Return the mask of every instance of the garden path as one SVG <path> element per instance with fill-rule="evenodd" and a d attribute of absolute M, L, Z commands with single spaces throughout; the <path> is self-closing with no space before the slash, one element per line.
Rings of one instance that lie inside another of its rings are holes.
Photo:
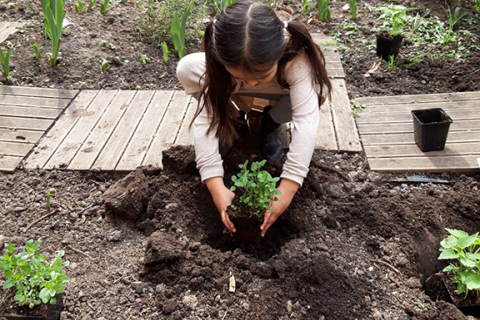
<path fill-rule="evenodd" d="M 7 39 L 9 35 L 13 34 L 14 33 L 19 30 L 17 28 L 24 26 L 24 22 L 0 22 L 0 43 Z"/>
<path fill-rule="evenodd" d="M 480 92 L 433 94 L 357 98 L 356 101 L 364 104 L 364 109 L 356 118 L 357 125 L 368 161 L 371 170 L 382 172 L 443 172 L 447 171 L 456 172 L 478 171 L 480 164 Z M 453 122 L 450 127 L 445 149 L 441 151 L 422 152 L 415 144 L 411 111 L 418 109 L 429 109 L 431 108 L 441 108 L 452 118 Z"/>
<path fill-rule="evenodd" d="M 180 91 L 153 91 L 85 90 L 80 92 L 41 141 L 34 152 L 29 155 L 24 164 L 26 168 L 63 168 L 71 170 L 89 170 L 94 168 L 107 171 L 130 171 L 139 166 L 162 167 L 162 151 L 174 144 L 181 145 L 193 145 L 193 139 L 188 129 L 188 125 L 196 109 L 196 102 Z M 327 62 L 327 69 L 332 79 L 334 90 L 331 103 L 327 103 L 322 106 L 322 119 L 317 145 L 317 149 L 361 152 L 361 146 L 353 117 L 351 116 L 348 96 L 343 78 L 344 74 L 339 55 L 331 39 L 317 34 L 315 38 L 323 47 Z"/>

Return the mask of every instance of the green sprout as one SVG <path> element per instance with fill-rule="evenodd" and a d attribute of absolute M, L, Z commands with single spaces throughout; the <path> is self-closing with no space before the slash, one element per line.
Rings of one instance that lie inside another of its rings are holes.
<path fill-rule="evenodd" d="M 348 0 L 351 14 L 353 19 L 356 19 L 357 15 L 357 4 L 356 0 Z"/>
<path fill-rule="evenodd" d="M 84 4 L 81 0 L 78 0 L 77 4 L 75 4 L 75 9 L 77 13 L 81 13 L 85 11 Z"/>
<path fill-rule="evenodd" d="M 10 74 L 10 60 L 12 49 L 12 47 L 10 47 L 6 52 L 2 52 L 4 51 L 0 49 L 0 57 L 2 69 L 3 74 L 7 77 L 7 80 L 11 79 Z"/>
<path fill-rule="evenodd" d="M 139 54 L 140 58 L 140 61 L 144 64 L 148 63 L 146 62 L 151 62 L 151 59 L 146 55 L 141 53 Z"/>
<path fill-rule="evenodd" d="M 106 59 L 102 59 L 101 61 L 102 71 L 105 72 L 109 70 L 111 66 L 109 62 Z"/>
<path fill-rule="evenodd" d="M 319 20 L 323 22 L 331 19 L 331 10 L 332 9 L 328 8 L 328 2 L 329 4 L 330 0 L 317 0 L 316 4 L 317 8 L 318 16 L 319 16 Z"/>
<path fill-rule="evenodd" d="M 167 45 L 166 42 L 162 42 L 161 45 L 163 53 L 163 60 L 164 62 L 168 62 L 169 56 L 169 50 Z"/>
<path fill-rule="evenodd" d="M 41 54 L 39 46 L 36 42 L 33 44 L 33 48 L 34 52 L 33 56 L 35 59 L 39 59 L 41 58 Z"/>
<path fill-rule="evenodd" d="M 175 12 L 174 17 L 172 21 L 170 31 L 171 31 L 172 41 L 180 59 L 185 56 L 185 35 L 186 21 L 190 13 L 190 9 L 186 9 L 188 10 L 183 14 L 181 22 L 179 18 L 178 12 Z"/>
<path fill-rule="evenodd" d="M 104 13 L 106 12 L 109 5 L 110 4 L 110 0 L 104 0 L 100 5 L 100 13 Z"/>

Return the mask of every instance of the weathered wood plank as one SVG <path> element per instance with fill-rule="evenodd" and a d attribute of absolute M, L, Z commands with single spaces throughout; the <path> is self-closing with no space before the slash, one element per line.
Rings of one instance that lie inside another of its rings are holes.
<path fill-rule="evenodd" d="M 108 139 L 129 106 L 136 92 L 131 90 L 127 91 L 119 91 L 110 103 L 110 105 L 90 133 L 87 139 L 83 143 L 79 150 L 68 166 L 68 170 L 89 170 L 104 146 L 107 143 Z"/>
<path fill-rule="evenodd" d="M 406 133 L 413 132 L 413 120 L 412 122 L 400 123 L 392 123 L 388 125 L 375 123 L 371 124 L 365 124 L 359 123 L 358 128 L 362 135 L 369 133 L 369 134 Z M 480 127 L 480 120 L 460 120 L 458 121 L 454 121 L 450 126 L 449 132 L 456 131 L 462 131 L 475 130 Z"/>
<path fill-rule="evenodd" d="M 414 142 L 414 136 L 413 131 L 409 133 L 375 134 L 362 134 L 361 139 L 364 146 L 385 145 L 410 144 Z M 447 144 L 450 143 L 476 142 L 480 142 L 480 127 L 477 131 L 467 131 L 449 132 L 447 139 Z"/>
<path fill-rule="evenodd" d="M 94 90 L 86 90 L 81 92 L 65 111 L 65 112 L 54 125 L 51 130 L 49 130 L 40 142 L 36 151 L 29 155 L 25 162 L 25 167 L 30 169 L 39 168 L 43 168 L 47 162 L 77 122 L 80 119 L 93 112 L 87 113 L 89 111 L 89 107 L 100 91 Z"/>
<path fill-rule="evenodd" d="M 475 100 L 466 100 L 468 101 L 456 102 L 455 103 L 449 102 L 434 102 L 416 103 L 381 105 L 364 105 L 364 109 L 358 114 L 361 115 L 390 112 L 392 113 L 399 112 L 410 112 L 411 110 L 415 110 L 435 108 L 442 108 L 445 112 L 455 110 L 459 108 L 466 109 L 478 109 L 479 101 Z"/>
<path fill-rule="evenodd" d="M 30 107 L 26 107 L 10 106 L 0 105 L 0 116 L 20 117 L 25 118 L 50 119 L 56 119 L 60 113 L 65 109 L 61 108 L 48 108 Z"/>
<path fill-rule="evenodd" d="M 192 98 L 189 103 L 186 113 L 178 134 L 173 144 L 179 145 L 186 146 L 194 144 L 193 129 L 193 125 L 191 130 L 189 130 L 189 126 L 196 112 L 198 103 L 197 100 Z"/>
<path fill-rule="evenodd" d="M 413 95 L 391 96 L 363 97 L 355 98 L 355 101 L 370 105 L 395 104 L 419 103 L 436 102 L 450 102 L 461 101 L 476 100 L 480 100 L 480 90 L 475 92 L 450 93 L 432 94 Z"/>
<path fill-rule="evenodd" d="M 343 79 L 336 79 L 332 81 L 332 111 L 336 134 L 339 150 L 344 151 L 361 151 L 362 149 L 354 120 L 351 114 L 350 104 L 345 86 L 345 83 Z"/>
<path fill-rule="evenodd" d="M 30 151 L 34 145 L 33 143 L 27 143 L 5 142 L 1 142 L 0 140 L 0 155 L 17 156 L 25 157 Z"/>
<path fill-rule="evenodd" d="M 0 128 L 15 128 L 27 130 L 42 131 L 42 132 L 46 130 L 50 127 L 54 120 L 48 119 L 40 119 L 28 118 L 12 117 L 0 116 Z"/>
<path fill-rule="evenodd" d="M 0 32 L 6 29 L 11 23 L 11 22 L 2 21 L 1 23 L 0 21 Z"/>
<path fill-rule="evenodd" d="M 20 163 L 22 161 L 23 157 L 9 156 L 4 156 L 0 155 L 0 171 L 9 173 L 14 172 L 16 168 Z"/>
<path fill-rule="evenodd" d="M 113 171 L 120 159 L 124 151 L 135 132 L 135 130 L 152 99 L 156 91 L 137 91 L 136 95 L 120 121 L 92 167 L 107 171 Z"/>
<path fill-rule="evenodd" d="M 13 86 L 9 86 L 3 85 L 5 86 L 0 86 L 0 95 L 6 95 L 23 96 L 36 97 L 53 98 L 70 99 L 74 98 L 77 94 L 78 90 L 55 89 L 47 88 L 25 87 Z"/>
<path fill-rule="evenodd" d="M 357 124 L 380 123 L 388 124 L 392 123 L 405 122 L 413 122 L 413 118 L 411 112 L 403 111 L 401 112 L 382 112 L 361 114 L 356 117 Z M 476 120 L 480 119 L 480 108 L 465 108 L 459 107 L 454 109 L 444 110 L 454 121 L 463 120 Z"/>
<path fill-rule="evenodd" d="M 80 148 L 92 129 L 98 121 L 102 115 L 107 110 L 112 100 L 116 95 L 119 92 L 115 90 L 110 90 L 106 91 L 100 91 L 97 95 L 94 100 L 89 106 L 84 116 L 80 117 L 63 141 L 61 143 L 55 152 L 43 168 L 49 169 L 56 167 L 60 167 L 67 166 L 71 161 Z"/>
<path fill-rule="evenodd" d="M 117 171 L 130 171 L 141 165 L 156 133 L 158 127 L 173 97 L 174 91 L 157 91 L 155 94 L 133 136 L 115 169 Z"/>
<path fill-rule="evenodd" d="M 18 96 L 4 95 L 0 95 L 0 105 L 2 105 L 32 107 L 58 108 L 64 108 L 67 106 L 71 99 L 43 98 L 45 97 L 32 97 L 26 96 L 19 98 Z"/>
<path fill-rule="evenodd" d="M 320 108 L 320 116 L 319 131 L 317 137 L 315 148 L 325 150 L 338 150 L 338 147 L 335 133 L 335 129 L 333 125 L 332 113 L 331 108 L 331 103 L 327 100 Z"/>
<path fill-rule="evenodd" d="M 447 143 L 444 150 L 438 151 L 422 152 L 416 144 L 402 145 L 393 145 L 371 146 L 365 146 L 364 148 L 367 158 L 378 157 L 382 158 L 401 157 L 420 157 L 425 156 L 429 157 L 442 156 L 471 155 L 480 155 L 480 142 L 473 142 L 471 143 Z"/>
<path fill-rule="evenodd" d="M 398 172 L 478 172 L 479 169 L 477 161 L 477 156 L 446 156 L 444 157 L 420 157 L 398 158 L 369 158 L 368 162 L 371 170 L 375 171 L 388 173 L 389 172 L 393 173 Z"/>
<path fill-rule="evenodd" d="M 186 95 L 184 91 L 176 91 L 170 104 L 167 109 L 153 140 L 151 145 L 148 149 L 146 156 L 142 163 L 143 166 L 163 167 L 162 162 L 162 151 L 170 147 L 173 143 L 178 132 L 191 97 Z"/>
<path fill-rule="evenodd" d="M 20 129 L 19 130 L 15 130 L 3 128 L 0 128 L 0 141 L 9 142 L 33 143 L 35 143 L 42 137 L 43 133 L 44 132 L 36 131 L 32 131 Z"/>
<path fill-rule="evenodd" d="M 16 32 L 18 30 L 15 28 L 23 26 L 24 23 L 22 22 L 10 22 L 4 29 L 0 31 L 0 43 L 6 40 L 10 34 L 12 34 Z"/>

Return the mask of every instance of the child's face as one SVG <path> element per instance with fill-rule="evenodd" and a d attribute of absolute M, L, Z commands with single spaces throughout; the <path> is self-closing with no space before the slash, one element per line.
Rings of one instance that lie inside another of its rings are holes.
<path fill-rule="evenodd" d="M 277 72 L 278 66 L 277 62 L 272 68 L 260 74 L 250 74 L 245 72 L 241 69 L 226 67 L 227 70 L 236 81 L 241 82 L 245 82 L 249 87 L 253 87 L 258 85 L 261 83 L 266 83 L 271 81 L 275 76 Z"/>

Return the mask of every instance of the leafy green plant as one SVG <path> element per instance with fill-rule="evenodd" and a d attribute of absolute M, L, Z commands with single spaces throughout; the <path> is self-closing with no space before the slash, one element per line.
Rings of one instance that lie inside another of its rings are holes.
<path fill-rule="evenodd" d="M 53 67 L 56 65 L 60 46 L 63 27 L 63 21 L 65 16 L 64 7 L 65 3 L 64 0 L 41 0 L 42 7 L 45 17 L 46 22 L 45 24 L 46 32 L 49 36 L 51 40 L 52 52 L 50 60 L 50 66 Z"/>
<path fill-rule="evenodd" d="M 89 4 L 87 8 L 87 12 L 90 12 L 91 11 L 93 7 L 96 3 L 98 0 L 92 0 Z"/>
<path fill-rule="evenodd" d="M 115 50 L 116 48 L 117 47 L 113 44 L 105 40 L 101 40 L 100 43 L 102 46 L 103 47 L 111 50 Z"/>
<path fill-rule="evenodd" d="M 8 244 L 8 252 L 2 257 L 0 257 L 0 267 L 6 280 L 3 286 L 4 290 L 15 287 L 17 291 L 14 297 L 15 301 L 21 306 L 25 305 L 31 308 L 42 303 L 56 304 L 56 300 L 55 295 L 62 293 L 66 287 L 66 283 L 70 281 L 63 268 L 68 266 L 69 262 L 61 262 L 65 252 L 60 250 L 49 264 L 46 257 L 37 251 L 41 245 L 41 241 L 36 242 L 29 240 L 26 244 L 25 251 L 15 255 L 15 249 L 11 243 Z"/>
<path fill-rule="evenodd" d="M 474 5 L 477 12 L 480 13 L 480 0 L 476 0 L 475 5 Z"/>
<path fill-rule="evenodd" d="M 105 72 L 109 70 L 111 66 L 109 62 L 106 59 L 102 59 L 101 61 L 102 71 Z"/>
<path fill-rule="evenodd" d="M 314 8 L 312 0 L 302 0 L 302 12 L 303 16 L 305 16 L 309 13 L 314 10 Z"/>
<path fill-rule="evenodd" d="M 353 117 L 356 117 L 360 111 L 361 112 L 363 109 L 363 104 L 359 102 L 353 101 L 355 100 L 350 100 L 350 103 L 351 113 Z"/>
<path fill-rule="evenodd" d="M 2 71 L 3 73 L 7 78 L 7 80 L 11 79 L 10 74 L 10 60 L 12 49 L 12 47 L 9 47 L 6 52 L 2 52 L 4 51 L 0 49 L 0 58 L 2 67 Z"/>
<path fill-rule="evenodd" d="M 398 36 L 403 35 L 404 31 L 404 27 L 408 20 L 407 13 L 406 15 L 407 8 L 403 6 L 399 5 L 389 5 L 391 6 L 378 8 L 376 9 L 382 12 L 382 13 L 379 19 L 383 19 L 383 24 L 379 29 L 386 32 L 394 38 Z"/>
<path fill-rule="evenodd" d="M 395 61 L 395 57 L 394 55 L 390 55 L 388 58 L 387 63 L 387 67 L 394 70 L 399 68 L 397 63 Z"/>
<path fill-rule="evenodd" d="M 100 13 L 104 13 L 106 12 L 108 7 L 110 3 L 110 0 L 103 0 L 105 1 L 101 2 L 100 7 Z"/>
<path fill-rule="evenodd" d="M 357 15 L 357 1 L 355 0 L 348 0 L 351 14 L 353 19 L 356 19 Z"/>
<path fill-rule="evenodd" d="M 279 180 L 279 178 L 273 178 L 266 170 L 261 170 L 259 169 L 265 165 L 266 160 L 259 162 L 252 162 L 250 170 L 248 168 L 248 160 L 246 160 L 244 164 L 240 164 L 239 167 L 242 170 L 236 176 L 232 176 L 232 181 L 234 184 L 229 190 L 234 191 L 238 188 L 244 191 L 239 200 L 240 205 L 245 212 L 249 212 L 251 216 L 258 218 L 262 218 L 265 212 L 269 207 L 271 201 L 278 201 L 278 198 L 274 197 L 274 195 L 281 195 L 280 191 L 276 189 L 276 184 Z M 239 209 L 235 206 L 232 206 L 233 210 Z M 273 208 L 268 210 L 273 212 Z"/>
<path fill-rule="evenodd" d="M 175 12 L 174 17 L 172 21 L 170 30 L 174 47 L 177 52 L 180 59 L 185 56 L 185 35 L 186 21 L 190 13 L 190 10 L 188 10 L 183 14 L 181 22 L 179 18 L 178 12 Z"/>
<path fill-rule="evenodd" d="M 221 12 L 224 8 L 230 5 L 235 3 L 235 0 L 210 0 L 210 3 L 212 8 L 215 13 Z M 269 4 L 270 6 L 270 3 Z"/>
<path fill-rule="evenodd" d="M 169 56 L 169 50 L 167 45 L 166 42 L 162 42 L 161 45 L 163 53 L 163 60 L 164 62 L 168 62 Z"/>
<path fill-rule="evenodd" d="M 136 42 L 132 43 L 131 49 L 132 48 L 134 50 L 135 50 L 139 47 L 140 43 Z"/>
<path fill-rule="evenodd" d="M 77 4 L 75 4 L 75 8 L 77 13 L 81 13 L 85 11 L 84 4 L 81 0 L 78 0 Z"/>
<path fill-rule="evenodd" d="M 140 60 L 143 64 L 146 64 L 147 62 L 151 62 L 151 59 L 146 55 L 141 53 L 139 54 Z"/>
<path fill-rule="evenodd" d="M 426 16 L 430 14 L 430 10 L 426 10 L 428 11 L 422 16 L 418 13 L 417 12 L 416 16 L 411 19 L 411 27 L 412 33 L 415 33 L 418 29 L 424 22 Z"/>
<path fill-rule="evenodd" d="M 443 269 L 443 272 L 452 272 L 453 275 L 452 282 L 457 284 L 457 293 L 459 294 L 465 293 L 465 298 L 470 290 L 476 290 L 480 289 L 480 238 L 478 232 L 470 236 L 467 232 L 447 228 L 446 230 L 450 235 L 441 241 L 440 248 L 441 253 L 438 259 L 441 260 L 454 260 L 456 263 L 452 263 Z"/>
<path fill-rule="evenodd" d="M 318 0 L 316 1 L 317 11 L 319 16 L 319 20 L 323 22 L 326 20 L 330 20 L 331 18 L 331 11 L 328 7 L 329 0 Z"/>

